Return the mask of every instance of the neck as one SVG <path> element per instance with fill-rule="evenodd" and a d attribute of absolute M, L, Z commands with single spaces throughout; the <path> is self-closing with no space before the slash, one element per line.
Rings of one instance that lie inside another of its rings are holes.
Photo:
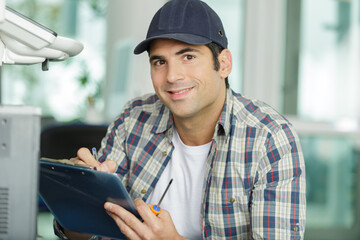
<path fill-rule="evenodd" d="M 210 110 L 212 111 L 207 111 L 196 116 L 189 118 L 181 118 L 174 116 L 174 121 L 176 129 L 183 143 L 189 146 L 197 146 L 202 145 L 208 143 L 212 140 L 216 125 L 218 121 L 224 105 L 225 99 L 224 96 L 222 103 L 215 109 Z"/>
<path fill-rule="evenodd" d="M 213 122 L 214 121 L 209 121 L 197 122 L 191 123 L 191 121 L 176 121 L 175 119 L 175 123 L 176 129 L 183 143 L 189 146 L 197 146 L 205 144 L 211 141 L 214 133 L 215 126 L 217 121 Z"/>

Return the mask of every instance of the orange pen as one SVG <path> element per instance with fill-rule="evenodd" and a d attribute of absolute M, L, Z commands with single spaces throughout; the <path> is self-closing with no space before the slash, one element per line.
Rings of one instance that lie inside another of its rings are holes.
<path fill-rule="evenodd" d="M 173 180 L 174 179 L 171 179 L 167 187 L 161 197 L 158 203 L 159 204 L 155 204 L 151 205 L 151 210 L 156 216 L 162 212 L 162 208 L 160 206 L 161 203 L 171 184 Z"/>

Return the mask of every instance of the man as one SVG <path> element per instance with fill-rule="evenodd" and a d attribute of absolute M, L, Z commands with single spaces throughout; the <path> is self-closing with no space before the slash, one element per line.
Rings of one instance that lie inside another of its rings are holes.
<path fill-rule="evenodd" d="M 151 68 L 151 76 L 156 95 L 147 95 L 128 102 L 118 117 L 109 127 L 108 132 L 102 143 L 99 162 L 95 160 L 87 149 L 80 149 L 77 158 L 72 160 L 77 162 L 90 164 L 103 171 L 115 172 L 119 175 L 133 198 L 138 211 L 144 221 L 141 221 L 118 205 L 106 202 L 104 208 L 117 224 L 122 232 L 130 239 L 302 239 L 304 235 L 306 199 L 305 194 L 305 168 L 299 140 L 290 123 L 281 115 L 264 103 L 246 98 L 234 92 L 229 88 L 227 78 L 232 68 L 231 54 L 227 47 L 227 40 L 221 21 L 215 12 L 204 3 L 198 0 L 172 0 L 165 4 L 155 15 L 149 27 L 147 38 L 135 48 L 135 55 L 148 51 Z M 157 203 L 171 178 L 173 182 L 161 205 L 164 210 L 157 216 L 152 213 L 148 204 Z M 68 236 L 72 234 L 64 230 Z"/>

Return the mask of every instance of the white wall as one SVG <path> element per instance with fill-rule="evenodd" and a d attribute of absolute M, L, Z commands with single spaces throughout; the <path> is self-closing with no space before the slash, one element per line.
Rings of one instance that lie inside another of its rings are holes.
<path fill-rule="evenodd" d="M 283 76 L 283 63 L 285 47 L 285 37 L 284 32 L 286 21 L 286 4 L 285 0 L 268 1 L 260 0 L 245 0 L 245 21 L 243 67 L 244 71 L 243 80 L 243 94 L 250 97 L 259 99 L 264 101 L 275 108 L 280 110 L 281 104 L 281 87 Z"/>
<path fill-rule="evenodd" d="M 106 119 L 111 120 L 122 108 L 124 103 L 128 100 L 136 96 L 153 91 L 150 75 L 148 56 L 146 52 L 136 56 L 132 52 L 137 43 L 145 39 L 148 27 L 152 18 L 155 13 L 166 1 L 162 0 L 151 1 L 147 0 L 138 0 L 134 1 L 124 0 L 109 0 L 108 14 L 107 19 L 107 40 L 106 49 L 107 53 L 106 60 L 107 64 L 106 71 L 106 83 L 104 95 L 106 103 L 105 111 Z M 122 87 L 122 91 L 114 91 L 114 89 L 119 89 L 119 83 Z M 121 48 L 122 54 L 119 53 Z M 132 84 L 128 84 L 130 80 Z"/>

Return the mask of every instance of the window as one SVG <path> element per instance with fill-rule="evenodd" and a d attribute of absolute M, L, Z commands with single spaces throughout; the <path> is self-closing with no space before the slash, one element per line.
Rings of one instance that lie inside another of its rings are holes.
<path fill-rule="evenodd" d="M 288 1 L 289 12 L 288 37 L 288 68 L 292 69 L 285 79 L 284 105 L 286 114 L 297 114 L 300 118 L 322 121 L 326 121 L 343 118 L 359 118 L 359 96 L 358 91 L 360 87 L 359 77 L 360 53 L 360 27 L 359 0 L 343 1 L 320 0 L 316 1 L 305 0 L 303 1 Z M 301 17 L 301 21 L 294 19 L 294 15 Z M 298 78 L 294 74 L 298 71 Z"/>
<path fill-rule="evenodd" d="M 70 121 L 84 118 L 86 115 L 87 106 L 92 103 L 96 99 L 97 108 L 101 108 L 102 100 L 99 98 L 105 73 L 104 53 L 105 35 L 105 24 L 104 11 L 106 1 L 98 0 L 89 1 L 57 0 L 36 0 L 32 1 L 18 0 L 7 0 L 6 4 L 10 7 L 30 18 L 51 29 L 59 35 L 75 39 L 81 42 L 85 45 L 84 49 L 79 55 L 61 62 L 50 62 L 49 71 L 43 72 L 40 64 L 24 66 L 16 65 L 2 65 L 2 75 L 1 98 L 3 104 L 21 104 L 32 105 L 41 107 L 43 116 L 49 116 L 54 118 L 59 121 Z"/>
<path fill-rule="evenodd" d="M 307 184 L 307 225 L 309 229 L 330 228 L 339 228 L 350 229 L 355 225 L 356 215 L 356 171 L 356 163 L 358 156 L 356 143 L 353 139 L 342 136 L 331 135 L 327 136 L 312 134 L 301 136 L 301 143 L 304 150 L 304 157 L 306 160 Z"/>
<path fill-rule="evenodd" d="M 360 75 L 360 1 L 304 0 L 302 1 L 287 1 L 287 17 L 286 40 L 285 69 L 283 89 L 283 112 L 291 118 L 300 136 L 306 164 L 307 178 L 307 222 L 306 239 L 359 239 L 359 220 L 360 216 L 358 199 L 360 194 L 359 183 L 359 171 L 358 166 L 360 158 L 359 152 L 360 148 L 358 140 L 360 136 L 358 123 L 360 111 L 359 105 Z"/>

